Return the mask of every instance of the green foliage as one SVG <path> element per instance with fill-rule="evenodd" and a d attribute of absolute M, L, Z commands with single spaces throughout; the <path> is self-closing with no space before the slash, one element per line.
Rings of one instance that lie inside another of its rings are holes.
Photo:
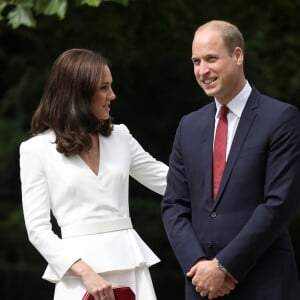
<path fill-rule="evenodd" d="M 68 0 L 5 0 L 1 0 L 0 5 L 0 21 L 7 21 L 10 26 L 15 29 L 21 26 L 32 27 L 36 27 L 37 23 L 35 17 L 38 15 L 42 15 L 51 16 L 55 15 L 59 17 L 60 20 L 65 18 L 68 6 Z M 121 4 L 125 6 L 128 5 L 129 0 L 75 0 L 76 5 L 86 5 L 94 7 L 98 7 L 101 3 L 105 1 L 109 1 Z"/>
<path fill-rule="evenodd" d="M 51 15 L 56 15 L 61 19 L 63 19 L 65 16 L 67 10 L 67 6 L 68 6 L 67 0 L 38 0 L 40 1 L 36 1 L 34 8 L 37 14 L 42 14 L 50 16 Z"/>
<path fill-rule="evenodd" d="M 1 100 L 0 111 L 0 133 L 1 139 L 6 142 L 1 144 L 0 159 L 0 163 L 4 161 L 10 154 L 13 149 L 17 149 L 20 143 L 26 135 L 28 130 L 24 130 L 23 126 L 29 122 L 28 113 L 32 113 L 28 105 L 30 98 L 34 97 L 32 92 L 36 91 L 35 84 L 39 84 L 39 77 L 40 79 L 42 74 L 41 69 L 37 70 L 32 67 L 27 67 L 21 78 L 13 85 L 8 89 L 6 91 Z M 31 89 L 27 88 L 31 86 Z"/>
<path fill-rule="evenodd" d="M 33 17 L 31 9 L 21 5 L 16 5 L 14 9 L 12 10 L 7 14 L 8 24 L 12 26 L 12 28 L 16 29 L 18 27 L 22 25 L 30 27 L 34 27 L 36 26 L 36 22 Z"/>
<path fill-rule="evenodd" d="M 86 4 L 90 6 L 97 7 L 103 2 L 109 2 L 109 1 L 121 4 L 122 5 L 127 6 L 129 2 L 129 0 L 77 0 L 77 4 L 78 3 L 81 5 Z"/>
<path fill-rule="evenodd" d="M 1 238 L 0 259 L 0 275 L 3 279 L 0 285 L 3 300 L 4 299 L 39 299 L 38 295 L 44 293 L 45 298 L 41 295 L 40 299 L 52 299 L 46 294 L 50 294 L 50 286 L 46 286 L 43 291 L 39 291 L 34 288 L 36 285 L 36 278 L 40 278 L 44 267 L 44 260 L 37 254 L 35 250 L 28 241 L 23 218 L 21 206 L 10 203 L 4 203 L 0 202 L 0 228 Z M 43 282 L 39 284 L 43 287 Z"/>
<path fill-rule="evenodd" d="M 86 4 L 91 6 L 95 6 L 95 7 L 99 6 L 102 1 L 103 0 L 82 0 L 81 2 L 82 4 Z"/>
<path fill-rule="evenodd" d="M 170 247 L 163 226 L 161 218 L 160 201 L 160 196 L 152 194 L 145 197 L 130 197 L 130 208 L 133 224 L 135 229 L 143 239 L 158 256 L 161 260 L 160 264 L 155 265 L 150 268 L 156 290 L 158 294 L 158 299 L 184 299 L 183 289 L 184 281 L 184 275 L 180 268 Z"/>

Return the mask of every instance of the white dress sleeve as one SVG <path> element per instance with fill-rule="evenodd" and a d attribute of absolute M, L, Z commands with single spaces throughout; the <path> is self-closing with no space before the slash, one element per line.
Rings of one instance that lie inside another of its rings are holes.
<path fill-rule="evenodd" d="M 162 162 L 157 160 L 144 150 L 142 146 L 138 142 L 131 134 L 125 125 L 123 125 L 126 130 L 129 145 L 129 149 L 131 157 L 130 174 L 133 178 L 151 190 L 163 196 L 166 188 L 166 178 L 168 170 L 168 166 Z"/>
<path fill-rule="evenodd" d="M 80 256 L 75 249 L 73 249 L 53 232 L 51 222 L 49 194 L 47 181 L 41 153 L 42 150 L 35 141 L 29 140 L 29 141 L 22 143 L 20 147 L 20 172 L 22 191 L 22 201 L 24 217 L 29 240 L 33 245 L 41 254 L 46 260 L 59 278 L 62 278 L 72 264 L 80 258 Z"/>

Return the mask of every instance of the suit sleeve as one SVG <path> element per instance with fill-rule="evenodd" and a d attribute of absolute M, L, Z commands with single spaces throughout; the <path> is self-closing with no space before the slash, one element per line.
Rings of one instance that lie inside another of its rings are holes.
<path fill-rule="evenodd" d="M 191 223 L 191 206 L 189 194 L 189 189 L 185 171 L 185 167 L 181 149 L 181 129 L 184 122 L 184 117 L 180 123 L 177 129 L 169 162 L 169 170 L 167 178 L 167 189 L 162 201 L 162 216 L 164 225 L 168 238 L 179 263 L 184 272 L 188 272 L 198 259 L 206 256 L 198 241 Z"/>
<path fill-rule="evenodd" d="M 283 113 L 272 133 L 269 140 L 267 159 L 265 171 L 264 200 L 261 204 L 256 207 L 248 221 L 236 237 L 222 250 L 218 253 L 217 257 L 225 268 L 237 279 L 241 281 L 245 276 L 264 254 L 267 254 L 268 249 L 272 244 L 287 227 L 295 212 L 300 198 L 300 120 L 299 111 L 295 108 L 290 106 Z"/>

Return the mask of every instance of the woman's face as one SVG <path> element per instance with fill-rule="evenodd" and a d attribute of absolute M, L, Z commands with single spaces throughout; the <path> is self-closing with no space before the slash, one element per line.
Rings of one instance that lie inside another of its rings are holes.
<path fill-rule="evenodd" d="M 116 96 L 113 91 L 111 86 L 112 84 L 112 76 L 109 67 L 105 64 L 103 71 L 102 78 L 98 88 L 93 97 L 91 103 L 91 108 L 93 113 L 96 117 L 97 119 L 101 120 L 105 120 L 109 118 L 110 116 L 109 111 L 110 113 L 110 102 L 114 100 Z"/>

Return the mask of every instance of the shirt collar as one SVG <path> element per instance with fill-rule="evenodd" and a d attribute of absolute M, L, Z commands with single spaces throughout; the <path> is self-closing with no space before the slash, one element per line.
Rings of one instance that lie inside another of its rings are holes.
<path fill-rule="evenodd" d="M 245 85 L 238 95 L 233 98 L 227 105 L 228 109 L 229 107 L 230 112 L 234 113 L 238 118 L 240 118 L 244 108 L 246 104 L 252 89 L 250 85 L 247 80 Z M 216 116 L 218 116 L 220 112 L 220 109 L 222 105 L 215 99 L 216 106 L 217 110 L 216 112 Z"/>

